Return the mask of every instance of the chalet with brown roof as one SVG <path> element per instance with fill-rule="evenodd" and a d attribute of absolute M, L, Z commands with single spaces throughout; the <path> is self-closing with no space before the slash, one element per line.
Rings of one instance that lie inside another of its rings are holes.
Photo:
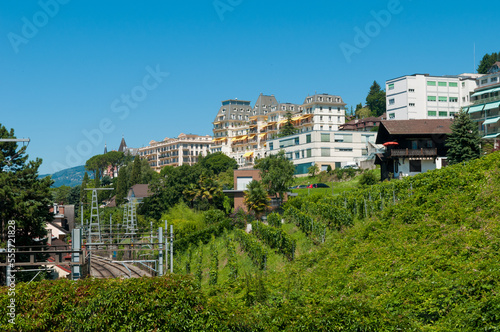
<path fill-rule="evenodd" d="M 149 191 L 149 185 L 147 184 L 136 184 L 130 188 L 127 196 L 127 200 L 132 201 L 130 200 L 135 200 L 140 203 L 143 199 L 152 195 Z"/>
<path fill-rule="evenodd" d="M 377 137 L 376 144 L 383 144 L 386 148 L 386 152 L 377 154 L 375 163 L 381 165 L 381 179 L 396 178 L 404 176 L 412 176 L 429 170 L 438 169 L 446 165 L 446 157 L 447 149 L 445 145 L 446 140 L 451 131 L 450 127 L 452 122 L 452 119 L 424 119 L 420 120 L 394 120 L 382 121 L 379 128 Z"/>
<path fill-rule="evenodd" d="M 386 120 L 386 117 L 385 112 L 382 116 L 378 117 L 368 117 L 361 119 L 354 119 L 346 123 L 339 126 L 339 130 L 350 131 L 371 131 L 375 129 L 373 128 L 377 128 L 382 120 Z"/>

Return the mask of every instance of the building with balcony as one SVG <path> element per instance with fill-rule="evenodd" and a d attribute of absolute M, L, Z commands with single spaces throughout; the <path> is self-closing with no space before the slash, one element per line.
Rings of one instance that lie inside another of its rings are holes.
<path fill-rule="evenodd" d="M 497 146 L 500 135 L 500 62 L 497 62 L 488 72 L 487 74 L 477 79 L 477 87 L 471 97 L 472 106 L 464 108 L 469 114 L 472 120 L 477 123 L 482 138 L 486 140 L 493 140 Z"/>
<path fill-rule="evenodd" d="M 222 152 L 236 160 L 239 166 L 252 166 L 256 159 L 266 156 L 267 141 L 277 138 L 280 131 L 287 121 L 287 114 L 291 114 L 291 120 L 298 133 L 309 132 L 315 130 L 322 130 L 337 131 L 339 125 L 345 121 L 345 104 L 339 96 L 324 94 L 307 97 L 302 105 L 287 103 L 279 103 L 273 95 L 268 96 L 261 94 L 252 109 L 249 101 L 245 101 L 234 99 L 223 101 L 213 124 L 214 142 L 210 152 Z"/>
<path fill-rule="evenodd" d="M 315 164 L 319 166 L 320 171 L 326 171 L 329 165 L 333 169 L 342 167 L 353 162 L 359 164 L 368 157 L 368 150 L 370 145 L 375 143 L 377 132 L 345 131 L 331 131 L 312 130 L 314 131 L 304 132 L 280 138 L 276 138 L 268 141 L 267 148 L 267 153 L 271 154 L 275 154 L 284 149 L 286 157 L 294 163 L 295 167 L 295 175 L 301 175 L 308 174 L 308 168 Z"/>
<path fill-rule="evenodd" d="M 446 165 L 446 155 L 447 149 L 445 145 L 446 140 L 451 131 L 450 127 L 453 119 L 425 119 L 423 120 L 392 120 L 382 121 L 378 131 L 376 142 L 378 144 L 383 144 L 386 148 L 386 152 L 377 154 L 375 163 L 381 165 L 381 180 L 403 176 L 412 176 L 429 170 L 438 169 Z"/>
<path fill-rule="evenodd" d="M 387 120 L 433 119 L 452 118 L 463 107 L 471 104 L 470 95 L 473 90 L 477 87 L 476 79 L 483 75 L 477 74 L 463 74 L 455 76 L 432 76 L 428 74 L 413 74 L 415 75 L 403 76 L 386 81 L 386 98 Z"/>
<path fill-rule="evenodd" d="M 148 162 L 151 168 L 158 172 L 165 166 L 171 166 L 192 165 L 197 162 L 200 156 L 206 156 L 210 150 L 212 145 L 212 138 L 210 135 L 202 136 L 182 133 L 176 138 L 166 138 L 159 142 L 152 140 L 147 147 L 138 148 L 138 153 L 141 159 L 146 159 Z"/>

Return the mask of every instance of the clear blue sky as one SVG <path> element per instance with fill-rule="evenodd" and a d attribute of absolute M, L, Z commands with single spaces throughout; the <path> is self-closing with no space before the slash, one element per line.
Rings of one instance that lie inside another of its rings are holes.
<path fill-rule="evenodd" d="M 383 86 L 387 79 L 414 73 L 429 73 L 435 75 L 450 75 L 473 71 L 484 54 L 500 51 L 500 45 L 492 33 L 499 16 L 491 2 L 423 1 L 330 1 L 322 0 L 300 1 L 225 0 L 190 1 L 62 0 L 22 1 L 6 0 L 0 2 L 0 123 L 15 132 L 18 137 L 31 138 L 28 152 L 31 158 L 43 158 L 41 173 L 53 173 L 59 168 L 80 165 L 93 155 L 102 153 L 106 141 L 109 151 L 118 147 L 123 134 L 129 147 L 147 146 L 149 141 L 178 136 L 180 132 L 204 135 L 211 134 L 212 122 L 223 99 L 235 98 L 255 101 L 260 93 L 274 94 L 280 102 L 302 103 L 305 97 L 316 92 L 340 95 L 350 107 L 364 101 L 371 84 L 375 79 Z M 368 39 L 357 37 L 359 31 L 366 33 L 368 28 Z M 474 42 L 476 47 L 476 65 L 473 56 Z M 127 101 L 125 95 L 135 95 Z"/>

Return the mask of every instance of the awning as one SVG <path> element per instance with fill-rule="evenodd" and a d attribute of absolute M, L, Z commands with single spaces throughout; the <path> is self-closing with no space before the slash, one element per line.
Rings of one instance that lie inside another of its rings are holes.
<path fill-rule="evenodd" d="M 497 108 L 500 106 L 500 101 L 498 102 L 494 102 L 486 104 L 485 105 L 484 110 L 488 110 L 492 109 Z"/>
<path fill-rule="evenodd" d="M 278 122 L 278 125 L 282 124 L 288 121 L 287 119 L 283 120 L 282 120 Z"/>
<path fill-rule="evenodd" d="M 256 127 L 257 127 L 257 124 L 252 124 L 248 126 L 251 128 Z"/>
<path fill-rule="evenodd" d="M 212 124 L 216 125 L 222 123 L 220 122 L 215 122 Z"/>
<path fill-rule="evenodd" d="M 470 96 L 473 97 L 481 95 L 488 93 L 493 93 L 499 91 L 500 91 L 500 87 L 496 87 L 496 88 L 489 89 L 476 92 Z"/>
<path fill-rule="evenodd" d="M 313 117 L 313 114 L 307 114 L 305 115 L 304 115 L 300 118 L 304 119 L 308 118 Z"/>
<path fill-rule="evenodd" d="M 222 138 L 217 138 L 213 140 L 215 141 L 220 141 L 225 140 L 228 138 L 226 137 L 220 137 Z"/>
<path fill-rule="evenodd" d="M 252 156 L 254 152 L 248 152 L 244 154 L 243 157 L 248 158 L 246 157 L 251 157 Z"/>
<path fill-rule="evenodd" d="M 302 118 L 302 116 L 295 116 L 297 117 L 292 117 L 291 119 L 292 121 L 296 121 Z"/>
<path fill-rule="evenodd" d="M 500 134 L 500 133 L 495 133 L 497 134 L 491 134 L 483 137 L 483 139 L 487 139 L 494 138 L 498 137 Z"/>
<path fill-rule="evenodd" d="M 271 121 L 273 122 L 268 122 L 267 126 L 272 126 L 270 125 L 276 124 L 276 121 Z"/>
<path fill-rule="evenodd" d="M 477 106 L 472 106 L 469 108 L 469 112 L 468 113 L 470 114 L 476 112 L 482 111 L 484 106 L 485 105 L 475 105 Z"/>
<path fill-rule="evenodd" d="M 249 139 L 253 139 L 256 135 L 257 134 L 253 134 L 248 137 Z"/>
<path fill-rule="evenodd" d="M 265 137 L 264 136 L 268 133 L 261 133 L 260 135 L 259 133 L 259 138 Z"/>
<path fill-rule="evenodd" d="M 497 123 L 500 119 L 500 117 L 496 117 L 494 118 L 493 118 L 485 120 L 483 124 L 485 125 L 490 124 Z"/>

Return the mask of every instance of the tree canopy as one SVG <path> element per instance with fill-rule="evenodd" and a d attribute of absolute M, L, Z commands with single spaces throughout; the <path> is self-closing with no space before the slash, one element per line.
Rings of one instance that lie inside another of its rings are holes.
<path fill-rule="evenodd" d="M 375 81 L 374 81 L 366 98 L 366 103 L 371 112 L 372 116 L 380 116 L 386 112 L 386 95 L 385 91 L 381 89 L 380 85 Z"/>
<path fill-rule="evenodd" d="M 472 160 L 480 157 L 480 151 L 481 139 L 479 135 L 477 125 L 473 123 L 468 114 L 463 110 L 461 110 L 452 122 L 451 128 L 452 132 L 445 143 L 448 148 L 447 154 L 449 165 Z"/>
<path fill-rule="evenodd" d="M 35 238 L 42 238 L 46 235 L 45 226 L 45 222 L 52 219 L 48 208 L 52 203 L 50 188 L 53 182 L 50 177 L 38 179 L 38 170 L 43 160 L 38 158 L 34 161 L 28 161 L 28 155 L 25 154 L 25 149 L 19 147 L 17 143 L 13 142 L 0 142 L 0 216 L 2 240 L 5 241 L 7 237 L 7 225 L 10 220 L 14 220 L 16 224 L 16 246 L 27 245 L 33 244 Z M 9 131 L 0 123 L 0 138 L 15 138 L 13 128 Z"/>
<path fill-rule="evenodd" d="M 297 131 L 297 130 L 294 126 L 292 120 L 292 116 L 291 112 L 287 112 L 286 115 L 286 121 L 281 128 L 278 136 L 281 137 L 283 137 L 295 134 Z"/>
<path fill-rule="evenodd" d="M 204 157 L 200 157 L 198 163 L 202 168 L 211 173 L 215 175 L 219 175 L 221 173 L 226 171 L 231 170 L 237 169 L 237 163 L 234 159 L 229 157 L 221 152 L 215 152 L 208 155 Z"/>
<path fill-rule="evenodd" d="M 271 155 L 257 160 L 253 168 L 260 169 L 261 181 L 268 191 L 271 196 L 278 195 L 281 201 L 288 188 L 292 184 L 295 168 L 292 161 L 288 160 L 285 156 L 284 150 L 280 150 L 277 154 Z"/>
<path fill-rule="evenodd" d="M 487 54 L 484 55 L 478 66 L 477 71 L 480 74 L 486 74 L 487 72 L 492 66 L 495 62 L 500 61 L 500 52 L 496 53 L 495 51 L 495 53 Z"/>

